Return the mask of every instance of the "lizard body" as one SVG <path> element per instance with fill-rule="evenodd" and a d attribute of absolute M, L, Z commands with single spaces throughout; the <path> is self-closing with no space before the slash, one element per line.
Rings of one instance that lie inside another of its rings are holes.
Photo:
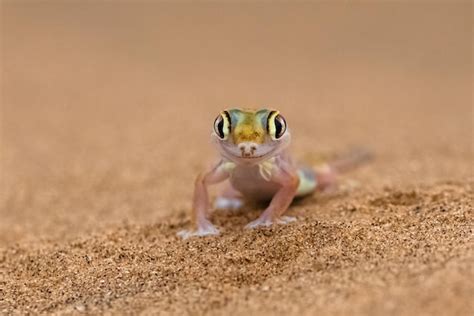
<path fill-rule="evenodd" d="M 296 166 L 287 150 L 292 138 L 285 119 L 278 111 L 269 109 L 252 110 L 230 109 L 221 112 L 216 119 L 211 137 L 222 158 L 213 167 L 196 177 L 192 213 L 192 223 L 193 227 L 189 230 L 180 231 L 178 235 L 184 238 L 195 236 L 217 235 L 219 231 L 209 220 L 210 204 L 207 186 L 229 180 L 228 186 L 216 200 L 214 204 L 215 208 L 229 208 L 234 209 L 242 207 L 244 199 L 259 200 L 270 200 L 270 204 L 258 218 L 248 224 L 245 228 L 252 228 L 292 222 L 295 218 L 283 215 L 294 198 L 310 194 L 316 190 L 323 189 L 334 184 L 337 169 L 346 169 L 363 161 L 367 158 L 364 154 L 346 158 L 333 164 L 325 164 L 316 169 Z"/>

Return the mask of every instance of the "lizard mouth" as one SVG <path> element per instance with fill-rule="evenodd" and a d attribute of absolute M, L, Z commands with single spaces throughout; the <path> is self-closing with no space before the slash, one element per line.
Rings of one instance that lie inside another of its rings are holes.
<path fill-rule="evenodd" d="M 235 153 L 231 150 L 227 149 L 229 148 L 222 147 L 222 153 L 228 158 L 235 161 L 236 160 L 239 162 L 251 162 L 253 163 L 264 160 L 266 158 L 272 156 L 272 155 L 275 151 L 276 150 L 271 150 L 265 153 L 255 156 L 250 156 L 246 157 Z"/>

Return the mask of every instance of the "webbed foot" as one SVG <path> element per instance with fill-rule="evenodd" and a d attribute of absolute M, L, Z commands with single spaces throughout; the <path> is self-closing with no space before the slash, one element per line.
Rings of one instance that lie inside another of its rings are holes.
<path fill-rule="evenodd" d="M 272 220 L 271 218 L 261 217 L 251 222 L 244 227 L 247 229 L 252 229 L 263 226 L 266 227 L 270 226 L 274 224 L 287 224 L 296 221 L 296 217 L 286 216 L 282 216 L 280 217 Z"/>
<path fill-rule="evenodd" d="M 215 235 L 219 235 L 219 230 L 209 221 L 205 221 L 207 222 L 201 222 L 199 226 L 196 230 L 182 230 L 177 233 L 177 236 L 182 237 L 180 238 L 186 239 L 192 237 L 201 237 Z"/>

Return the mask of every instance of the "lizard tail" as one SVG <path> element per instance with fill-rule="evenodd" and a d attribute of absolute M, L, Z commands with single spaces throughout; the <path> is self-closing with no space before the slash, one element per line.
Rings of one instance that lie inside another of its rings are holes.
<path fill-rule="evenodd" d="M 337 175 L 354 169 L 372 160 L 373 156 L 372 152 L 361 148 L 357 148 L 349 151 L 345 154 L 335 158 L 335 159 L 324 160 L 315 165 L 311 168 L 302 168 L 298 170 L 299 174 L 300 184 L 297 192 L 297 196 L 303 196 L 315 191 L 323 191 L 333 186 L 337 180 Z"/>
<path fill-rule="evenodd" d="M 356 148 L 341 156 L 336 158 L 328 163 L 330 169 L 338 173 L 344 173 L 350 171 L 359 167 L 373 160 L 374 156 L 372 152 L 366 149 L 362 148 Z"/>

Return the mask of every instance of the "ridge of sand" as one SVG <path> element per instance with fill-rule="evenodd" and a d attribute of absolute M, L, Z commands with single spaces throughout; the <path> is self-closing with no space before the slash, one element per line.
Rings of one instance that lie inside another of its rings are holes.
<path fill-rule="evenodd" d="M 2 297 L 0 309 L 3 313 L 18 313 L 127 312 L 197 314 L 207 313 L 240 315 L 257 312 L 263 314 L 285 313 L 312 314 L 330 314 L 431 313 L 447 307 L 456 315 L 468 315 L 472 308 L 473 276 L 472 210 L 473 184 L 448 182 L 413 190 L 384 189 L 374 194 L 364 194 L 349 202 L 335 198 L 320 204 L 322 214 L 315 213 L 312 201 L 301 203 L 306 210 L 299 213 L 299 221 L 290 225 L 251 231 L 242 231 L 242 224 L 258 213 L 215 213 L 213 219 L 225 230 L 220 237 L 184 240 L 175 237 L 175 232 L 189 222 L 185 219 L 172 215 L 163 222 L 150 225 L 128 225 L 89 237 L 34 247 L 11 246 L 0 251 L 0 281 Z"/>

